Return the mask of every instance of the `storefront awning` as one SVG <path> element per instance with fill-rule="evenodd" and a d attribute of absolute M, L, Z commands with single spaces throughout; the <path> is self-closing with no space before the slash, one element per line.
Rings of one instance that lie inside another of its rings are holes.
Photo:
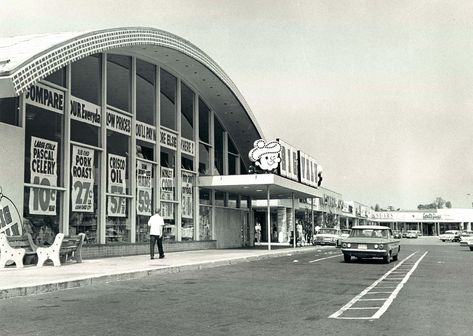
<path fill-rule="evenodd" d="M 214 176 L 203 176 L 199 177 L 199 187 L 248 196 L 254 200 L 263 199 L 267 199 L 267 189 L 269 186 L 270 195 L 271 199 L 291 199 L 293 194 L 296 199 L 315 198 L 320 198 L 324 196 L 321 190 L 303 184 L 274 174 L 253 174 L 251 175 L 236 175 Z"/>

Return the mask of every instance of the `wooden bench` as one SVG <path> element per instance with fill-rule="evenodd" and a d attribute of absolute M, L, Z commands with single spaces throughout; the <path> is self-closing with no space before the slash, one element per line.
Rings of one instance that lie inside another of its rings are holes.
<path fill-rule="evenodd" d="M 30 234 L 28 233 L 21 235 L 8 236 L 2 233 L 0 236 L 0 267 L 3 268 L 7 265 L 8 262 L 14 262 L 17 268 L 21 268 L 25 264 L 30 264 L 35 263 L 36 259 L 36 251 L 37 247 L 34 242 Z"/>
<path fill-rule="evenodd" d="M 61 262 L 64 263 L 73 258 L 76 262 L 81 263 L 82 261 L 81 250 L 83 243 L 85 239 L 85 233 L 80 233 L 75 236 L 66 236 L 62 233 L 58 233 L 52 245 L 48 247 L 38 247 L 36 251 L 38 258 L 37 267 L 42 267 L 47 260 L 51 260 L 55 266 L 60 266 Z"/>

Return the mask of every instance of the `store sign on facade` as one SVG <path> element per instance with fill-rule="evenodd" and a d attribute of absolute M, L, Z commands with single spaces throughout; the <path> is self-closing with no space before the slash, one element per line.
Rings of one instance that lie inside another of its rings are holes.
<path fill-rule="evenodd" d="M 317 161 L 307 154 L 293 147 L 280 139 L 276 140 L 281 146 L 281 161 L 278 172 L 282 176 L 302 183 L 314 187 L 320 186 L 322 181 L 322 167 L 317 162 Z"/>
<path fill-rule="evenodd" d="M 94 194 L 93 190 L 94 182 L 94 176 L 93 172 L 94 168 L 94 150 L 87 148 L 76 146 L 72 146 L 71 179 L 72 186 L 71 191 L 71 196 L 72 212 L 94 212 Z"/>
<path fill-rule="evenodd" d="M 100 106 L 90 103 L 86 101 L 73 96 L 71 96 L 70 107 L 70 118 L 79 121 L 98 127 L 100 127 L 101 123 L 101 110 Z"/>
<path fill-rule="evenodd" d="M 279 139 L 277 140 L 281 146 L 281 161 L 279 169 L 279 175 L 290 179 L 295 181 L 299 181 L 298 172 L 298 157 L 296 149 L 285 142 Z"/>
<path fill-rule="evenodd" d="M 177 135 L 173 133 L 169 132 L 165 130 L 161 129 L 160 132 L 160 145 L 167 148 L 175 150 L 177 149 Z"/>
<path fill-rule="evenodd" d="M 56 142 L 32 136 L 31 139 L 30 158 L 30 183 L 43 186 L 48 186 L 57 187 L 57 163 L 58 143 Z M 43 188 L 31 188 L 29 199 L 29 213 L 39 215 L 56 215 L 56 191 L 54 190 Z"/>
<path fill-rule="evenodd" d="M 136 121 L 136 137 L 137 139 L 152 143 L 156 143 L 156 127 L 147 124 L 139 121 Z"/>
<path fill-rule="evenodd" d="M 131 135 L 131 118 L 125 115 L 109 110 L 107 110 L 106 127 L 111 130 L 127 135 Z"/>
<path fill-rule="evenodd" d="M 281 149 L 281 145 L 276 141 L 271 141 L 267 142 L 263 139 L 259 139 L 254 142 L 254 147 L 249 153 L 249 159 L 255 163 L 255 165 L 259 167 L 263 170 L 269 172 L 277 169 L 281 160 L 280 155 Z"/>
<path fill-rule="evenodd" d="M 37 83 L 29 87 L 25 95 L 26 103 L 55 112 L 62 113 L 64 112 L 64 94 L 62 91 Z"/>

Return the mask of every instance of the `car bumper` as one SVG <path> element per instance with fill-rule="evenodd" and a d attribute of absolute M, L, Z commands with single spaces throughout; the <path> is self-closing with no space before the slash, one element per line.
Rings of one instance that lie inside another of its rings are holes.
<path fill-rule="evenodd" d="M 343 254 L 352 256 L 365 258 L 374 257 L 383 257 L 387 255 L 388 254 L 387 250 L 363 249 L 349 249 L 343 248 L 342 251 Z"/>

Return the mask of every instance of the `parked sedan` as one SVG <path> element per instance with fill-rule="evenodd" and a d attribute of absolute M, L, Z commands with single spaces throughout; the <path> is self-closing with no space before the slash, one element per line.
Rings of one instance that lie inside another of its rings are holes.
<path fill-rule="evenodd" d="M 347 238 L 348 238 L 351 232 L 351 229 L 341 229 L 341 234 L 338 240 L 337 241 L 336 245 L 337 247 L 341 247 L 342 242 Z"/>
<path fill-rule="evenodd" d="M 418 237 L 418 231 L 414 230 L 408 230 L 406 236 L 406 238 L 412 238 L 417 239 Z"/>
<path fill-rule="evenodd" d="M 344 261 L 348 263 L 351 261 L 351 257 L 364 258 L 383 258 L 384 262 L 388 263 L 392 260 L 397 261 L 400 248 L 400 240 L 393 237 L 393 233 L 389 227 L 381 226 L 357 226 L 353 227 L 349 237 L 345 239 L 342 245 L 342 252 L 344 256 Z"/>
<path fill-rule="evenodd" d="M 333 228 L 321 228 L 318 233 L 314 236 L 313 245 L 335 245 L 337 244 L 337 240 L 339 239 L 341 235 L 341 231 L 339 229 Z"/>
<path fill-rule="evenodd" d="M 459 241 L 460 237 L 460 231 L 456 230 L 448 230 L 443 234 L 439 235 L 439 239 L 443 242 L 448 241 L 454 242 Z"/>
<path fill-rule="evenodd" d="M 460 236 L 460 238 L 459 242 L 461 246 L 468 246 L 469 242 L 473 240 L 473 231 L 463 231 Z"/>

